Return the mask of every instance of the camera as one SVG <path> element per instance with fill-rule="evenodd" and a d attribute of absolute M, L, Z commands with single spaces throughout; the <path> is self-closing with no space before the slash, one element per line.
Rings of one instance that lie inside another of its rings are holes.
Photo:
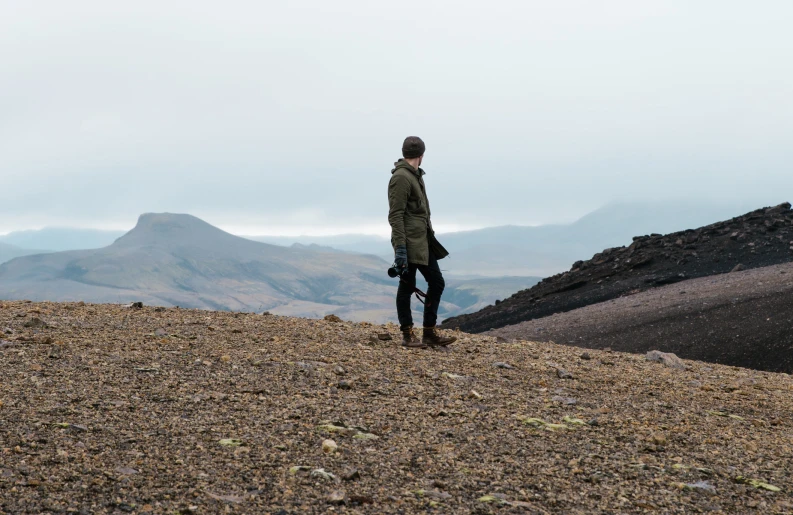
<path fill-rule="evenodd" d="M 401 268 L 401 269 L 396 266 L 396 264 L 392 264 L 392 266 L 387 270 L 388 276 L 392 278 L 401 277 L 401 275 L 407 271 L 407 268 Z"/>

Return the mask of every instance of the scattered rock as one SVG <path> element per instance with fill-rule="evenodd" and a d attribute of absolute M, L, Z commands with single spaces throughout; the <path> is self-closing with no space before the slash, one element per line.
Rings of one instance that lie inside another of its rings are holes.
<path fill-rule="evenodd" d="M 390 341 L 393 339 L 390 333 L 379 333 L 378 332 L 377 337 L 380 341 Z"/>
<path fill-rule="evenodd" d="M 353 387 L 351 381 L 345 380 L 340 380 L 337 385 L 337 388 L 341 390 L 349 390 Z"/>
<path fill-rule="evenodd" d="M 572 379 L 575 377 L 570 372 L 563 368 L 557 368 L 556 371 L 557 376 L 561 379 Z"/>
<path fill-rule="evenodd" d="M 310 476 L 313 477 L 322 479 L 327 480 L 334 481 L 338 479 L 335 475 L 326 471 L 322 468 L 312 470 Z"/>
<path fill-rule="evenodd" d="M 48 324 L 44 322 L 44 321 L 37 317 L 34 317 L 24 323 L 24 327 L 29 328 L 43 328 L 48 327 Z"/>
<path fill-rule="evenodd" d="M 334 323 L 340 323 L 344 321 L 339 317 L 334 314 L 330 314 L 326 316 L 325 315 L 324 320 L 327 321 Z"/>
<path fill-rule="evenodd" d="M 330 439 L 327 439 L 322 442 L 322 451 L 327 454 L 332 454 L 338 451 L 338 446 L 334 440 Z"/>
<path fill-rule="evenodd" d="M 654 350 L 647 353 L 645 357 L 648 361 L 651 361 L 661 363 L 668 367 L 682 370 L 686 369 L 685 365 L 682 360 L 672 353 L 666 353 L 656 350 Z"/>
<path fill-rule="evenodd" d="M 168 331 L 167 331 L 163 328 L 158 328 L 154 331 L 154 335 L 158 337 L 163 337 L 168 336 Z"/>
<path fill-rule="evenodd" d="M 699 491 L 705 493 L 712 494 L 716 494 L 716 489 L 713 485 L 706 481 L 696 481 L 698 482 L 684 484 L 684 488 L 688 490 Z"/>
<path fill-rule="evenodd" d="M 355 480 L 360 479 L 361 475 L 358 469 L 347 469 L 341 476 L 342 480 L 347 481 L 351 481 Z"/>
<path fill-rule="evenodd" d="M 344 375 L 346 374 L 346 370 L 341 366 L 340 365 L 335 367 L 334 368 L 333 370 L 336 375 Z"/>
<path fill-rule="evenodd" d="M 143 307 L 143 302 L 133 302 L 125 306 L 126 308 L 131 309 L 142 309 Z"/>
<path fill-rule="evenodd" d="M 481 394 L 480 394 L 475 390 L 471 390 L 468 395 L 469 397 L 475 399 L 480 400 L 483 398 Z"/>
<path fill-rule="evenodd" d="M 738 264 L 730 270 L 731 274 L 733 272 L 737 272 L 746 270 L 746 267 L 742 264 Z"/>
<path fill-rule="evenodd" d="M 493 365 L 494 367 L 504 369 L 513 369 L 516 368 L 507 363 L 503 362 L 494 362 Z"/>
<path fill-rule="evenodd" d="M 587 352 L 585 352 L 581 354 L 580 357 L 582 360 L 591 360 L 592 358 L 592 356 Z"/>
<path fill-rule="evenodd" d="M 374 504 L 374 500 L 371 496 L 351 494 L 348 499 L 351 504 L 363 505 L 366 504 Z"/>
<path fill-rule="evenodd" d="M 344 504 L 346 499 L 346 495 L 345 491 L 341 490 L 335 490 L 328 495 L 327 501 L 329 504 L 338 505 Z"/>
<path fill-rule="evenodd" d="M 558 396 L 559 395 L 552 397 L 551 401 L 567 405 L 573 405 L 577 404 L 577 399 L 576 399 L 572 397 L 566 397 Z"/>

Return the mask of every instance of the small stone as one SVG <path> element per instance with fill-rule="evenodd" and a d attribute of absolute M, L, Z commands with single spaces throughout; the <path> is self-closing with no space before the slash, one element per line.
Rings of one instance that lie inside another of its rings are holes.
<path fill-rule="evenodd" d="M 335 490 L 328 495 L 327 501 L 329 504 L 340 505 L 345 503 L 346 497 L 346 492 L 342 490 Z"/>
<path fill-rule="evenodd" d="M 496 362 L 492 364 L 494 367 L 504 369 L 513 369 L 516 368 L 507 363 L 503 362 Z"/>
<path fill-rule="evenodd" d="M 317 469 L 311 471 L 311 477 L 319 478 L 332 481 L 334 481 L 338 478 L 333 474 L 328 472 L 321 468 Z"/>
<path fill-rule="evenodd" d="M 349 498 L 350 503 L 355 504 L 361 505 L 366 504 L 374 504 L 374 500 L 371 496 L 361 495 L 350 495 Z"/>
<path fill-rule="evenodd" d="M 680 369 L 683 370 L 686 368 L 681 359 L 672 353 L 666 353 L 656 350 L 648 352 L 645 356 L 646 360 L 661 363 L 670 368 Z"/>
<path fill-rule="evenodd" d="M 163 328 L 158 328 L 154 331 L 154 335 L 158 337 L 161 337 L 168 336 L 168 332 Z"/>
<path fill-rule="evenodd" d="M 389 341 L 393 339 L 391 335 L 388 333 L 379 333 L 378 335 L 377 333 L 377 338 L 381 341 Z"/>
<path fill-rule="evenodd" d="M 508 343 L 508 341 L 506 338 L 499 336 L 496 337 L 496 342 L 499 343 Z"/>
<path fill-rule="evenodd" d="M 341 366 L 336 366 L 335 368 L 334 366 L 333 372 L 337 375 L 344 375 L 346 374 L 346 370 Z"/>
<path fill-rule="evenodd" d="M 349 390 L 353 387 L 352 386 L 351 382 L 346 380 L 342 380 L 338 382 L 337 387 L 342 390 Z"/>
<path fill-rule="evenodd" d="M 164 307 L 160 306 L 154 309 L 154 311 L 160 313 L 165 311 L 166 309 Z"/>
<path fill-rule="evenodd" d="M 715 494 L 717 489 L 711 484 L 706 481 L 696 481 L 698 482 L 684 484 L 684 489 L 689 490 L 698 491 L 706 493 Z"/>
<path fill-rule="evenodd" d="M 125 306 L 126 308 L 131 309 L 142 309 L 143 307 L 143 303 L 141 302 L 133 302 Z"/>
<path fill-rule="evenodd" d="M 139 472 L 138 471 L 132 468 L 128 467 L 119 467 L 114 470 L 119 473 L 125 475 L 131 475 L 136 474 Z"/>
<path fill-rule="evenodd" d="M 667 440 L 665 435 L 659 434 L 657 433 L 652 435 L 651 440 L 655 445 L 665 446 L 667 444 Z"/>
<path fill-rule="evenodd" d="M 322 451 L 327 454 L 332 454 L 338 451 L 338 446 L 334 440 L 330 439 L 327 439 L 322 442 Z"/>
<path fill-rule="evenodd" d="M 360 479 L 361 476 L 359 471 L 356 469 L 348 469 L 341 476 L 342 480 L 347 481 L 351 481 L 355 480 Z"/>
<path fill-rule="evenodd" d="M 37 317 L 35 317 L 30 320 L 24 323 L 24 327 L 31 328 L 42 328 L 47 327 L 47 325 L 44 321 Z"/>
<path fill-rule="evenodd" d="M 746 267 L 742 264 L 739 263 L 734 267 L 731 269 L 731 273 L 733 272 L 737 272 L 741 271 L 746 270 Z"/>
<path fill-rule="evenodd" d="M 590 360 L 592 359 L 591 355 L 587 352 L 585 352 L 581 354 L 580 357 L 582 360 Z"/>
<path fill-rule="evenodd" d="M 568 371 L 562 368 L 557 368 L 556 370 L 557 376 L 561 379 L 573 379 L 573 375 Z"/>
<path fill-rule="evenodd" d="M 334 323 L 340 323 L 344 321 L 339 317 L 334 314 L 330 314 L 324 317 L 325 322 L 326 321 Z"/>
<path fill-rule="evenodd" d="M 577 399 L 570 397 L 566 397 L 558 396 L 559 395 L 552 397 L 551 401 L 560 403 L 566 405 L 573 405 L 577 404 Z"/>
<path fill-rule="evenodd" d="M 468 395 L 469 398 L 480 400 L 483 398 L 481 394 L 480 394 L 475 390 L 471 390 Z"/>

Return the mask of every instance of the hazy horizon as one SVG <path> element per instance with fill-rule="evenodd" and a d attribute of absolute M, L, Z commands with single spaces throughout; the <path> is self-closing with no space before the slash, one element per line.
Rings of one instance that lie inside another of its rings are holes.
<path fill-rule="evenodd" d="M 405 135 L 419 135 L 427 142 L 426 179 L 435 227 L 444 232 L 492 226 L 570 222 L 610 202 L 672 199 L 753 200 L 758 206 L 782 203 L 779 193 L 793 189 L 789 136 L 793 131 L 793 73 L 787 65 L 793 40 L 789 27 L 793 4 L 779 0 L 752 4 L 736 1 L 639 3 L 626 0 L 537 2 L 499 1 L 488 3 L 407 0 L 397 5 L 348 0 L 330 3 L 312 0 L 279 3 L 182 1 L 117 3 L 83 0 L 67 2 L 5 2 L 0 9 L 0 180 L 0 233 L 49 226 L 128 229 L 142 212 L 188 212 L 236 234 L 313 235 L 386 232 L 386 184 Z"/>

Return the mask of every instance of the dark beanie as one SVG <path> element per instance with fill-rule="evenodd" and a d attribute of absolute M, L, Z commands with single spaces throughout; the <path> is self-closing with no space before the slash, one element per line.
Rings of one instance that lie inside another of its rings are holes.
<path fill-rule="evenodd" d="M 425 145 L 421 138 L 414 136 L 409 136 L 404 141 L 402 149 L 402 153 L 404 158 L 409 159 L 416 158 L 422 156 L 425 152 Z"/>

